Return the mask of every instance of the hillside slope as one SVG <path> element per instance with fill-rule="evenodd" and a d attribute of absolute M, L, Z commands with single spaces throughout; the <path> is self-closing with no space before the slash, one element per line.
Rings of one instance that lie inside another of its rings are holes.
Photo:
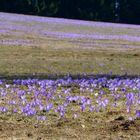
<path fill-rule="evenodd" d="M 42 74 L 46 75 L 51 74 L 64 74 L 68 73 L 73 74 L 79 74 L 83 73 L 90 74 L 94 74 L 101 73 L 105 74 L 111 71 L 115 75 L 128 73 L 130 75 L 140 75 L 140 26 L 136 25 L 119 24 L 87 21 L 52 18 L 32 16 L 13 14 L 4 13 L 0 13 L 0 75 L 11 75 L 15 74 L 19 75 L 30 74 L 28 75 L 37 74 Z"/>

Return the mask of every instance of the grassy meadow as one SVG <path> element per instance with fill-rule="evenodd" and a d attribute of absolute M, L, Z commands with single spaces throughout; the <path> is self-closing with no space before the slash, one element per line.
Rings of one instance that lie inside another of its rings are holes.
<path fill-rule="evenodd" d="M 63 19 L 60 20 L 48 18 L 48 20 L 42 19 L 37 19 L 33 17 L 30 20 L 30 15 L 27 19 L 22 15 L 13 15 L 1 13 L 0 24 L 1 22 L 0 30 L 2 30 L 0 36 L 0 75 L 5 76 L 16 74 L 14 75 L 27 75 L 38 74 L 42 75 L 59 74 L 84 74 L 82 73 L 91 74 L 100 74 L 98 73 L 106 74 L 112 71 L 112 74 L 118 75 L 122 75 L 126 73 L 130 75 L 140 75 L 140 47 L 139 35 L 140 31 L 139 26 L 129 25 L 124 25 L 104 23 L 92 22 L 72 21 L 66 20 L 65 23 Z"/>
<path fill-rule="evenodd" d="M 111 140 L 140 139 L 140 88 L 140 25 L 117 24 L 111 23 L 96 22 L 50 18 L 3 13 L 0 13 L 0 139 L 17 139 L 21 140 L 28 139 L 41 140 L 50 139 L 54 140 L 59 139 L 65 140 L 70 139 L 100 140 L 101 139 Z"/>

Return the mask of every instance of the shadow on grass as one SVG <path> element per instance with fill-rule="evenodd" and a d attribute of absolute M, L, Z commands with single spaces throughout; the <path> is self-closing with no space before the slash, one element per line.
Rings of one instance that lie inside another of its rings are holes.
<path fill-rule="evenodd" d="M 123 79 L 130 78 L 128 79 L 137 78 L 139 77 L 140 79 L 140 75 L 130 75 L 126 74 L 122 75 L 106 74 L 53 74 L 39 73 L 35 74 L 29 73 L 25 73 L 27 74 L 9 74 L 11 75 L 5 74 L 0 74 L 0 79 L 12 80 L 15 79 L 53 79 L 53 80 L 57 79 L 62 78 L 66 79 L 70 77 L 73 79 L 80 79 L 84 78 L 87 79 L 93 78 L 95 79 L 102 78 L 106 77 L 104 78 L 112 79 L 116 78 Z"/>

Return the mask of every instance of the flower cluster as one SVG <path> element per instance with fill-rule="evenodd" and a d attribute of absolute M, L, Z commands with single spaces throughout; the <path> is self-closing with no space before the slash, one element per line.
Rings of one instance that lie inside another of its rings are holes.
<path fill-rule="evenodd" d="M 28 38 L 25 39 L 25 36 L 28 34 L 35 36 L 38 38 L 38 36 L 42 37 L 49 37 L 61 39 L 77 40 L 86 39 L 89 44 L 92 43 L 92 46 L 98 46 L 98 44 L 94 41 L 97 40 L 112 40 L 116 41 L 120 40 L 125 42 L 126 44 L 126 41 L 139 43 L 140 42 L 140 38 L 139 33 L 140 26 L 136 25 L 118 24 L 99 22 L 84 21 L 53 18 L 42 17 L 32 16 L 10 14 L 4 13 L 0 13 L 0 35 L 5 36 L 14 36 L 17 38 L 4 39 L 0 40 L 0 44 L 7 45 L 31 45 L 31 46 L 35 45 L 39 45 L 40 41 L 32 40 Z M 127 29 L 132 29 L 132 31 L 131 32 Z M 137 45 L 133 45 L 134 48 Z M 100 44 L 103 45 L 104 43 Z M 106 45 L 109 46 L 109 44 Z M 75 29 L 76 26 L 76 31 Z M 77 29 L 79 28 L 80 30 Z M 90 27 L 90 32 L 89 30 Z"/>
<path fill-rule="evenodd" d="M 66 78 L 68 79 L 46 80 L 33 79 L 21 80 L 13 80 L 9 82 L 2 80 L 0 82 L 0 112 L 3 114 L 11 113 L 18 114 L 29 117 L 34 117 L 38 121 L 45 121 L 52 113 L 61 118 L 65 117 L 70 111 L 73 115 L 73 118 L 78 118 L 76 117 L 81 116 L 76 113 L 81 111 L 81 114 L 87 111 L 92 112 L 100 113 L 102 111 L 106 111 L 115 109 L 116 111 L 123 107 L 124 112 L 128 114 L 128 118 L 135 119 L 140 117 L 140 79 L 139 77 L 131 79 L 129 78 L 120 78 L 108 79 L 107 77 L 95 78 L 91 78 L 73 79 L 70 77 Z"/>

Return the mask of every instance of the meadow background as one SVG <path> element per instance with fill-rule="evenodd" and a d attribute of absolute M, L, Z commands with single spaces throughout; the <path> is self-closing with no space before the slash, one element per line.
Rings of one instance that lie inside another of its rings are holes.
<path fill-rule="evenodd" d="M 0 41 L 1 46 L 0 57 L 1 57 L 0 62 L 0 75 L 3 76 L 16 74 L 21 75 L 27 74 L 32 75 L 36 74 L 53 75 L 57 74 L 59 75 L 72 74 L 76 75 L 85 73 L 86 74 L 104 74 L 111 73 L 114 75 L 122 75 L 126 74 L 131 75 L 139 75 L 140 71 L 140 52 L 139 48 L 140 44 L 140 37 L 139 33 L 140 33 L 139 25 L 128 25 L 109 23 L 105 23 L 85 21 L 86 22 L 80 21 L 63 19 L 28 16 L 13 14 L 0 13 L 0 22 L 1 24 L 0 28 L 1 32 Z"/>

